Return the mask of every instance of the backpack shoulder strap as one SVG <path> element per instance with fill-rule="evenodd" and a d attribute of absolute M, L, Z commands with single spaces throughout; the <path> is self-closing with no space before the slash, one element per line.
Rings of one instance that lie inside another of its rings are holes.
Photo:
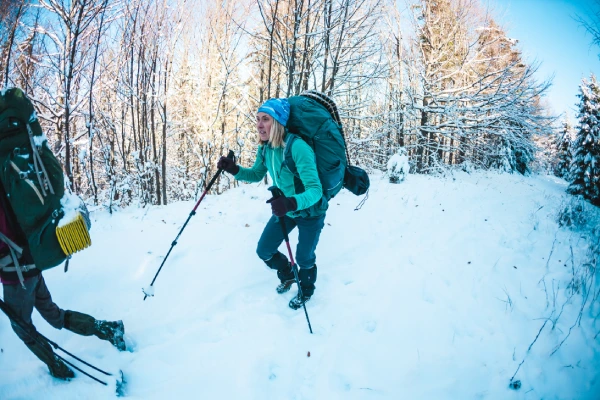
<path fill-rule="evenodd" d="M 286 138 L 286 144 L 284 150 L 284 162 L 286 166 L 294 176 L 294 185 L 296 194 L 302 193 L 306 190 L 300 178 L 294 159 L 293 161 L 292 148 L 295 141 L 300 138 L 296 135 L 289 132 Z"/>
<path fill-rule="evenodd" d="M 7 245 L 10 254 L 9 256 L 14 266 L 12 267 L 3 266 L 2 269 L 6 272 L 16 272 L 19 282 L 24 289 L 24 278 L 23 273 L 29 270 L 31 266 L 35 267 L 32 262 L 32 258 L 29 253 L 28 247 L 23 248 L 18 245 L 9 238 L 4 233 L 0 232 L 0 240 Z M 15 221 L 14 213 L 6 197 L 3 185 L 0 182 L 0 206 L 3 209 L 8 226 L 8 229 L 17 236 L 17 240 L 21 240 L 24 244 L 28 242 L 22 239 L 24 236 L 23 232 Z M 22 257 L 25 262 L 31 261 L 30 266 L 21 267 L 19 261 Z"/>
<path fill-rule="evenodd" d="M 8 226 L 12 234 L 16 235 L 16 240 L 22 244 L 27 243 L 27 240 L 25 239 L 25 235 L 16 220 L 16 217 L 12 208 L 8 200 L 4 185 L 0 181 L 0 206 L 3 210 L 5 215 Z"/>
<path fill-rule="evenodd" d="M 259 145 L 259 150 L 257 150 L 261 152 L 261 153 L 263 164 L 264 165 L 266 166 L 266 146 L 264 145 Z"/>
<path fill-rule="evenodd" d="M 290 171 L 294 176 L 298 175 L 297 169 L 292 154 L 292 148 L 294 143 L 298 136 L 292 133 L 288 133 L 286 138 L 284 152 L 284 162 Z"/>

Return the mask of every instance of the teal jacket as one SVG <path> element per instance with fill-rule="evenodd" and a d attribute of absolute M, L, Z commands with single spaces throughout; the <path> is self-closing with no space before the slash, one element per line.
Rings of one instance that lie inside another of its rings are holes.
<path fill-rule="evenodd" d="M 291 217 L 313 217 L 325 214 L 328 207 L 328 203 L 324 196 L 321 184 L 318 176 L 314 152 L 310 146 L 303 140 L 294 140 L 292 144 L 291 153 L 305 191 L 297 190 L 292 172 L 288 169 L 284 160 L 284 148 L 274 148 L 269 144 L 259 145 L 254 165 L 250 168 L 240 167 L 239 172 L 234 176 L 237 180 L 249 182 L 258 182 L 265 177 L 267 170 L 274 183 L 283 193 L 287 197 L 294 197 L 297 203 L 297 210 L 286 214 Z"/>

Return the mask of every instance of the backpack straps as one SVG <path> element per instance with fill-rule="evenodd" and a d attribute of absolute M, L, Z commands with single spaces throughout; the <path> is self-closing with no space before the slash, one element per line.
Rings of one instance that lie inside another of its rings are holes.
<path fill-rule="evenodd" d="M 305 188 L 299 176 L 292 154 L 292 146 L 295 140 L 298 139 L 298 136 L 292 133 L 288 132 L 286 136 L 283 157 L 281 168 L 285 165 L 294 177 L 294 186 L 296 194 L 304 193 Z M 263 163 L 266 167 L 266 145 L 263 145 L 262 149 L 262 153 Z"/>
<path fill-rule="evenodd" d="M 304 193 L 305 188 L 297 170 L 295 162 L 292 155 L 292 148 L 294 141 L 299 138 L 296 134 L 288 133 L 284 150 L 283 159 L 283 163 L 293 175 L 294 179 L 294 186 L 296 194 Z"/>
<path fill-rule="evenodd" d="M 20 265 L 18 259 L 23 253 L 23 249 L 16 244 L 0 231 L 0 241 L 4 242 L 8 246 L 10 253 L 10 257 L 15 267 L 8 267 L 10 264 L 10 260 L 5 260 L 9 262 L 5 265 L 7 266 L 2 266 L 2 270 L 9 272 L 16 272 L 21 286 L 25 289 L 24 283 L 23 270 Z"/>
<path fill-rule="evenodd" d="M 24 289 L 24 280 L 23 273 L 36 268 L 28 248 L 21 247 L 7 237 L 4 233 L 0 232 L 0 241 L 4 242 L 9 249 L 10 255 L 0 259 L 0 269 L 6 272 L 16 272 L 21 285 Z M 16 218 L 8 200 L 4 187 L 0 181 L 0 206 L 4 212 L 5 217 L 10 231 L 17 239 L 16 240 L 21 243 L 27 243 L 24 233 L 16 221 Z M 26 265 L 20 266 L 19 259 L 25 260 Z M 14 266 L 10 266 L 11 261 Z"/>
<path fill-rule="evenodd" d="M 55 194 L 53 187 L 48 174 L 41 158 L 38 147 L 35 142 L 33 132 L 29 122 L 26 125 L 29 136 L 32 152 L 34 163 L 34 167 L 37 178 L 44 197 L 47 197 L 46 190 L 47 187 L 51 194 Z"/>

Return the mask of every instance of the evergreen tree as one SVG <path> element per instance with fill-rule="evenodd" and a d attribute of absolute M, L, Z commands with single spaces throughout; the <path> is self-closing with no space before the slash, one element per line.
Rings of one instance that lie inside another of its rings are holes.
<path fill-rule="evenodd" d="M 569 194 L 581 195 L 595 205 L 600 206 L 600 165 L 598 165 L 600 158 L 600 88 L 593 74 L 589 82 L 584 79 L 580 85 L 579 122 L 578 130 L 575 139 L 572 144 L 572 159 L 570 167 L 570 177 L 571 183 L 567 190 Z"/>
<path fill-rule="evenodd" d="M 573 128 L 567 119 L 563 124 L 563 128 L 554 144 L 556 155 L 558 161 L 554 168 L 554 174 L 559 177 L 569 180 L 569 169 L 572 159 L 571 148 L 571 144 L 573 136 Z"/>

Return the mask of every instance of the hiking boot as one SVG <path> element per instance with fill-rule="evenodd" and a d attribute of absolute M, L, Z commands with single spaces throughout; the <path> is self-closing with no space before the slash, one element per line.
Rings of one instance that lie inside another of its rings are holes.
<path fill-rule="evenodd" d="M 123 337 L 124 335 L 124 326 L 122 321 L 100 321 L 96 320 L 95 325 L 96 329 L 94 333 L 96 336 L 103 340 L 107 340 L 120 351 L 126 351 L 126 345 Z"/>
<path fill-rule="evenodd" d="M 278 252 L 269 260 L 264 262 L 272 269 L 275 269 L 280 282 L 276 289 L 277 293 L 281 294 L 289 291 L 292 285 L 295 281 L 295 276 L 293 271 L 292 266 L 287 257 L 280 252 Z"/>
<path fill-rule="evenodd" d="M 295 297 L 291 299 L 289 303 L 289 307 L 294 310 L 296 310 L 302 307 L 306 302 L 310 300 L 311 296 L 301 296 L 299 292 Z"/>
<path fill-rule="evenodd" d="M 64 380 L 69 380 L 74 377 L 74 373 L 61 359 L 57 357 L 50 345 L 43 339 L 39 338 L 38 341 L 31 343 L 26 343 L 27 347 L 43 362 L 47 365 L 50 373 L 53 377 Z"/>
<path fill-rule="evenodd" d="M 47 364 L 50 374 L 54 377 L 59 379 L 68 381 L 74 377 L 74 373 L 62 360 L 55 356 L 53 363 Z"/>
<path fill-rule="evenodd" d="M 316 282 L 317 274 L 317 268 L 316 264 L 309 268 L 300 268 L 298 274 L 300 282 L 300 288 L 299 292 L 289 303 L 289 307 L 296 310 L 303 306 L 306 302 L 310 300 L 315 291 L 315 287 L 314 283 Z M 302 295 L 299 295 L 301 291 Z"/>
<path fill-rule="evenodd" d="M 282 294 L 288 292 L 291 288 L 291 286 L 295 283 L 295 279 L 289 279 L 280 283 L 276 288 L 277 293 Z"/>
<path fill-rule="evenodd" d="M 65 322 L 64 327 L 73 332 L 85 336 L 94 335 L 103 340 L 108 341 L 120 351 L 126 351 L 126 345 L 123 337 L 124 333 L 124 326 L 122 321 L 102 321 L 94 319 L 92 316 L 74 311 L 65 311 Z"/>
<path fill-rule="evenodd" d="M 280 284 L 276 288 L 277 293 L 281 294 L 289 291 L 293 283 L 295 283 L 295 276 L 292 267 L 291 263 L 288 262 L 287 267 L 282 268 L 277 271 L 277 275 L 280 280 Z"/>

